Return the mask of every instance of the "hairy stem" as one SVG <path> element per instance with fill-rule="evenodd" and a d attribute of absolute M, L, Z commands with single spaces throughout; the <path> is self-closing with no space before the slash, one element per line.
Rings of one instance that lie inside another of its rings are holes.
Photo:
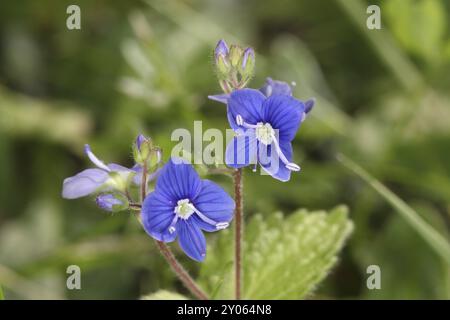
<path fill-rule="evenodd" d="M 196 283 L 184 268 L 175 257 L 169 247 L 163 242 L 159 241 L 155 241 L 161 253 L 169 264 L 175 273 L 187 289 L 196 297 L 201 300 L 208 300 L 208 297 L 203 291 Z"/>
<path fill-rule="evenodd" d="M 242 169 L 237 169 L 233 175 L 234 179 L 234 187 L 236 208 L 235 209 L 235 296 L 236 300 L 240 300 L 242 291 L 243 284 L 242 277 L 243 279 L 242 270 L 242 256 L 243 234 L 243 197 L 242 193 L 243 189 L 243 180 Z"/>

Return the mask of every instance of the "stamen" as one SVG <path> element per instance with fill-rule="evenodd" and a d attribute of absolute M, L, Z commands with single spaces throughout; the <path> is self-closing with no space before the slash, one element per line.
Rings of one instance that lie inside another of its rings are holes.
<path fill-rule="evenodd" d="M 296 164 L 288 161 L 284 154 L 283 153 L 276 138 L 274 134 L 272 134 L 273 143 L 275 146 L 275 148 L 280 159 L 285 165 L 288 170 L 293 171 L 300 171 L 300 166 L 299 166 Z"/>
<path fill-rule="evenodd" d="M 179 217 L 177 216 L 179 215 L 175 215 L 173 219 L 172 220 L 171 224 L 169 226 L 168 230 L 170 234 L 174 233 L 176 230 L 175 226 L 177 222 Z"/>
<path fill-rule="evenodd" d="M 237 125 L 242 126 L 244 122 L 243 119 L 241 115 L 237 115 L 236 117 L 236 121 Z"/>
<path fill-rule="evenodd" d="M 227 228 L 229 225 L 229 223 L 227 222 L 217 222 L 209 218 L 203 214 L 192 204 L 190 204 L 190 206 L 200 218 L 200 219 L 209 224 L 215 226 L 217 230 L 219 230 Z"/>
<path fill-rule="evenodd" d="M 93 163 L 99 168 L 109 172 L 112 170 L 107 166 L 99 159 L 95 156 L 91 150 L 90 146 L 87 143 L 85 146 L 85 153 L 91 161 Z"/>
<path fill-rule="evenodd" d="M 248 129 L 255 129 L 259 126 L 257 125 L 250 124 L 244 121 L 241 115 L 237 115 L 236 118 L 236 123 L 240 126 L 242 126 Z"/>

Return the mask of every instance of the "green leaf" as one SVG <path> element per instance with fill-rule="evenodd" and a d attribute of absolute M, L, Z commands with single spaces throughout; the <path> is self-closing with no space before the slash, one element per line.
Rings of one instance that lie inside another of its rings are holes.
<path fill-rule="evenodd" d="M 366 171 L 351 160 L 343 155 L 340 155 L 338 159 L 342 164 L 364 180 L 394 207 L 397 211 L 424 240 L 428 243 L 431 248 L 449 264 L 450 264 L 450 245 L 446 238 L 443 236 L 429 224 L 415 211 L 406 203 L 386 187 L 379 181 L 373 177 Z"/>
<path fill-rule="evenodd" d="M 328 213 L 323 211 L 309 213 L 305 210 L 300 210 L 290 215 L 285 217 L 280 213 L 276 213 L 265 219 L 260 215 L 254 216 L 246 226 L 245 233 L 244 258 L 244 299 L 296 299 L 303 298 L 313 290 L 319 282 L 325 278 L 331 268 L 337 262 L 337 255 L 352 230 L 353 226 L 347 217 L 347 207 L 341 206 Z M 202 266 L 200 277 L 203 286 L 211 291 L 219 284 L 217 298 L 233 298 L 232 294 L 234 286 L 233 275 L 233 264 L 229 264 L 233 257 L 233 245 L 232 232 L 228 231 L 217 240 L 213 247 L 208 249 L 207 259 Z"/>
<path fill-rule="evenodd" d="M 143 296 L 142 295 L 141 300 L 188 300 L 188 298 L 182 295 L 177 293 L 164 290 L 159 290 L 157 292 Z"/>
<path fill-rule="evenodd" d="M 5 299 L 3 291 L 1 285 L 0 286 L 0 300 L 4 300 Z"/>

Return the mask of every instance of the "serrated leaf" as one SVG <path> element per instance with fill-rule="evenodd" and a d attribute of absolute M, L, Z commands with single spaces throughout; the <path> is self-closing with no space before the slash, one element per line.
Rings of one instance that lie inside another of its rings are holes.
<path fill-rule="evenodd" d="M 151 294 L 145 295 L 141 297 L 141 300 L 188 300 L 188 298 L 182 295 L 177 293 L 164 290 L 160 290 L 156 292 Z"/>
<path fill-rule="evenodd" d="M 301 210 L 285 217 L 279 212 L 264 219 L 259 215 L 254 216 L 246 226 L 245 233 L 244 256 L 244 299 L 298 299 L 303 298 L 314 289 L 319 282 L 324 279 L 331 268 L 337 261 L 337 255 L 353 228 L 351 221 L 347 217 L 347 208 L 342 206 L 328 213 L 324 211 L 312 212 Z M 207 259 L 202 266 L 200 277 L 203 286 L 211 291 L 218 283 L 222 284 L 216 297 L 220 298 L 233 298 L 232 294 L 234 286 L 233 275 L 233 266 L 228 263 L 233 260 L 232 232 L 228 231 L 217 240 L 213 248 L 209 249 Z"/>

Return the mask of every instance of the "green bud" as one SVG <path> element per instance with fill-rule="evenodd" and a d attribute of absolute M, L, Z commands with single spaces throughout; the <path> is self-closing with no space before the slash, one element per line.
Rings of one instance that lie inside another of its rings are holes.
<path fill-rule="evenodd" d="M 226 78 L 229 74 L 232 68 L 231 69 L 231 65 L 226 56 L 222 54 L 218 54 L 216 58 L 216 70 L 219 77 L 220 78 Z"/>
<path fill-rule="evenodd" d="M 240 47 L 236 45 L 231 45 L 229 53 L 228 58 L 230 62 L 233 67 L 238 68 L 240 63 L 243 52 L 243 49 Z"/>

